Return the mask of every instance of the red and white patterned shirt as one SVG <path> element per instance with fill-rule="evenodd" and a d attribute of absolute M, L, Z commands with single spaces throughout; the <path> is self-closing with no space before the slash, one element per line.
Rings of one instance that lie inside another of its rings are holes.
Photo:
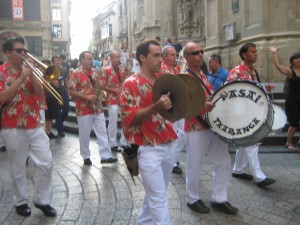
<path fill-rule="evenodd" d="M 185 132 L 198 131 L 208 129 L 195 117 L 185 120 L 185 124 L 184 128 Z M 198 74 L 197 72 L 197 75 L 204 83 L 211 93 L 213 93 L 213 88 L 212 86 L 205 75 L 203 73 L 200 69 Z M 200 114 L 204 121 L 205 119 L 205 115 L 206 111 L 203 110 Z M 207 100 L 209 96 L 209 94 L 204 87 L 204 90 L 206 98 Z M 189 73 L 192 77 L 193 75 Z"/>
<path fill-rule="evenodd" d="M 72 72 L 72 73 L 69 79 L 69 81 L 68 88 L 82 94 L 87 95 L 95 95 L 95 88 L 92 84 L 89 77 L 90 75 L 93 80 L 96 86 L 96 82 L 102 82 L 103 84 L 102 78 L 103 80 L 102 74 L 99 73 L 99 71 L 93 68 L 87 73 L 84 73 L 81 66 Z M 77 116 L 81 116 L 103 112 L 103 111 L 102 107 L 98 108 L 99 109 L 94 110 L 91 102 L 86 100 L 82 98 L 75 97 L 76 110 L 76 114 Z"/>
<path fill-rule="evenodd" d="M 179 71 L 178 67 L 172 67 L 168 65 L 163 62 L 162 63 L 161 68 L 159 72 L 158 71 L 157 76 L 160 76 L 164 74 L 172 74 L 174 75 L 179 74 L 180 70 Z"/>
<path fill-rule="evenodd" d="M 124 74 L 122 71 L 122 70 L 121 66 L 118 66 L 119 72 L 119 78 L 118 75 L 114 70 L 112 65 L 109 65 L 111 66 L 107 66 L 104 70 L 105 76 L 105 81 L 104 86 L 112 88 L 120 88 L 122 83 L 121 83 L 124 78 Z M 107 91 L 106 92 L 106 96 L 105 101 L 107 106 L 112 105 L 116 105 L 117 103 L 118 95 L 117 95 L 114 93 Z"/>
<path fill-rule="evenodd" d="M 41 119 L 39 111 L 38 96 L 34 94 L 34 89 L 30 78 L 28 76 L 27 79 L 19 88 L 15 94 L 10 100 L 5 103 L 5 106 L 2 111 L 1 122 L 1 127 L 5 129 L 13 128 L 32 129 L 41 126 Z M 4 63 L 0 68 L 0 92 L 1 92 L 10 87 L 20 76 L 22 72 L 16 72 L 8 67 L 8 63 Z"/>
<path fill-rule="evenodd" d="M 231 81 L 239 79 L 246 80 L 253 80 L 258 81 L 258 80 L 255 69 L 252 66 L 252 70 L 249 70 L 244 63 L 241 63 L 241 64 L 233 68 L 230 72 L 227 78 L 227 81 Z"/>
<path fill-rule="evenodd" d="M 171 122 L 164 119 L 161 115 L 157 113 L 152 115 L 146 120 L 134 126 L 131 125 L 134 118 L 138 111 L 142 108 L 148 107 L 153 104 L 152 95 L 152 85 L 147 79 L 143 77 L 139 74 L 134 74 L 125 80 L 122 86 L 121 91 L 119 94 L 119 105 L 121 109 L 121 122 L 124 134 L 128 142 L 133 144 L 140 145 L 146 145 L 165 144 L 171 142 L 177 138 L 177 136 L 172 126 Z"/>

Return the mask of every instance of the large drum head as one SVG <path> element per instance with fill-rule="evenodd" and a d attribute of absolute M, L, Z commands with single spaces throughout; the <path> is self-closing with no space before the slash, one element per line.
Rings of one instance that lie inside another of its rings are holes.
<path fill-rule="evenodd" d="M 211 112 L 207 113 L 207 119 L 213 131 L 215 132 L 225 139 L 237 145 L 245 146 L 253 144 L 268 135 L 273 122 L 273 114 L 270 110 L 270 105 L 267 96 L 262 87 L 259 83 L 247 81 L 235 81 L 222 86 L 211 98 L 212 103 L 217 100 L 223 91 L 227 92 L 228 96 L 224 99 L 221 99 L 216 102 L 216 106 Z"/>
<path fill-rule="evenodd" d="M 196 116 L 200 114 L 200 113 L 204 107 L 205 101 L 205 95 L 203 87 L 199 81 L 197 81 L 197 79 L 190 75 L 186 74 L 178 74 L 177 76 L 184 82 L 187 87 L 189 95 L 190 103 L 188 106 L 188 109 L 185 118 L 188 119 Z"/>
<path fill-rule="evenodd" d="M 174 75 L 169 74 L 165 74 L 156 79 L 156 80 L 153 86 L 152 92 L 153 98 L 153 102 L 156 102 L 162 96 L 160 95 L 166 94 L 170 91 L 170 98 L 172 102 L 173 107 L 169 110 L 160 110 L 159 113 L 162 117 L 173 122 L 180 119 L 185 117 L 189 104 L 190 104 L 189 95 L 187 88 L 183 81 L 178 77 Z"/>
<path fill-rule="evenodd" d="M 275 104 L 272 104 L 272 106 L 274 113 L 274 119 L 272 127 L 272 131 L 275 132 L 279 132 L 285 126 L 287 121 L 287 117 L 283 109 L 279 106 Z"/>

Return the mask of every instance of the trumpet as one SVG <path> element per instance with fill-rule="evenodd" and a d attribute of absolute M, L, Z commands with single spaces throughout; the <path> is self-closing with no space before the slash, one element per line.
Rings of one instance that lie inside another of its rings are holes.
<path fill-rule="evenodd" d="M 22 57 L 24 65 L 30 67 L 33 72 L 34 75 L 43 86 L 52 94 L 61 106 L 63 105 L 63 100 L 60 94 L 53 88 L 49 82 L 54 80 L 58 77 L 60 73 L 60 69 L 59 67 L 54 65 L 50 66 L 48 66 L 37 59 L 33 56 L 31 54 L 27 53 L 27 57 L 29 58 L 36 63 L 45 71 L 44 73 L 40 70 L 32 65 L 25 57 Z"/>

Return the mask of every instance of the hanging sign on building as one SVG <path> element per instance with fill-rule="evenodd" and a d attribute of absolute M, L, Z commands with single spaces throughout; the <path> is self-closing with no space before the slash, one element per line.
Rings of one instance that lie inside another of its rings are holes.
<path fill-rule="evenodd" d="M 24 13 L 23 6 L 23 0 L 12 0 L 12 14 L 13 20 L 24 20 L 24 15 L 23 11 Z"/>

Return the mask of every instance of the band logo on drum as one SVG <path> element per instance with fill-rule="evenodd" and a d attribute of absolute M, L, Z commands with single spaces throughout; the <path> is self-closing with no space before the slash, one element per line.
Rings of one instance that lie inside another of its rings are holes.
<path fill-rule="evenodd" d="M 217 118 L 217 119 L 213 121 L 216 127 L 220 129 L 222 131 L 231 135 L 236 136 L 234 135 L 239 135 L 247 133 L 251 131 L 251 129 L 254 129 L 257 124 L 261 121 L 256 118 L 253 119 L 246 127 L 238 128 L 232 128 L 227 126 L 221 122 L 220 118 Z"/>
<path fill-rule="evenodd" d="M 253 91 L 244 89 L 240 89 L 240 90 L 235 89 L 233 90 L 228 91 L 228 97 L 225 98 L 222 98 L 224 102 L 226 99 L 227 98 L 229 99 L 234 98 L 247 98 L 256 103 L 261 99 L 261 95 Z"/>

